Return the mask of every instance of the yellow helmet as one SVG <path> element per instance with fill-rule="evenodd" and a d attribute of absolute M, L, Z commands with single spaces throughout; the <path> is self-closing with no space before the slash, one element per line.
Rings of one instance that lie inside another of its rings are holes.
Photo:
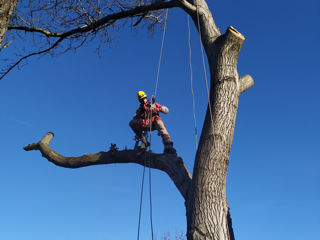
<path fill-rule="evenodd" d="M 140 91 L 137 93 L 137 97 L 139 101 L 140 100 L 147 97 L 146 93 L 144 91 Z"/>

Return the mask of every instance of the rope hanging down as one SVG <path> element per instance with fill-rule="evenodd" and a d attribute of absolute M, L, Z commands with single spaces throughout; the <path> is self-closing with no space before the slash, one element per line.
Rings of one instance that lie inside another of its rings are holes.
<path fill-rule="evenodd" d="M 213 122 L 213 118 L 211 106 L 210 100 L 210 96 L 208 83 L 207 74 L 205 63 L 204 51 L 203 50 L 202 38 L 200 22 L 199 16 L 198 5 L 196 9 L 197 15 L 197 22 L 200 39 L 200 43 L 202 58 L 203 67 L 204 71 L 205 80 L 206 84 L 206 88 L 208 97 L 208 102 L 210 115 L 211 121 L 211 125 Z"/>
<path fill-rule="evenodd" d="M 190 18 L 188 14 L 187 18 L 188 28 L 188 38 L 189 54 L 189 58 L 190 76 L 190 85 L 193 101 L 193 115 L 195 127 L 195 149 L 197 150 L 198 137 L 197 136 L 197 126 L 196 122 L 195 105 L 195 97 L 193 89 L 193 77 L 192 60 L 191 41 L 190 24 Z"/>
<path fill-rule="evenodd" d="M 147 141 L 149 138 L 149 144 L 150 142 L 149 149 L 148 159 L 149 177 L 149 193 L 150 213 L 150 224 L 151 228 L 152 240 L 154 239 L 153 223 L 152 216 L 152 203 L 151 182 L 151 175 L 150 160 L 151 144 L 152 118 L 152 112 L 149 114 L 150 120 L 149 119 L 150 125 L 150 131 L 149 135 L 147 132 Z M 168 9 L 166 9 L 165 18 L 164 28 L 163 33 L 159 59 L 158 66 L 156 81 L 154 95 L 154 99 L 156 96 L 159 78 L 161 63 L 164 43 L 167 24 Z M 141 213 L 142 207 L 143 194 L 144 182 L 145 175 L 146 159 L 146 155 L 145 155 L 143 172 L 141 188 L 140 201 L 139 217 L 138 226 L 138 231 L 137 240 L 139 240 L 140 236 Z"/>
<path fill-rule="evenodd" d="M 141 217 L 142 205 L 143 197 L 144 181 L 145 175 L 146 161 L 147 157 L 145 153 L 144 165 L 143 170 L 141 187 L 140 200 L 139 214 L 138 229 L 138 234 L 137 239 L 139 240 L 140 236 L 140 231 Z M 151 183 L 150 158 L 150 153 L 151 149 L 149 149 L 148 159 L 149 177 L 149 190 L 150 208 L 150 218 L 151 228 L 152 240 L 154 239 L 153 223 L 152 218 L 152 207 L 151 188 Z M 151 145 L 151 133 L 150 135 L 150 147 Z M 148 133 L 146 134 L 148 135 Z M 148 136 L 147 137 L 148 140 Z"/>
<path fill-rule="evenodd" d="M 145 171 L 145 165 L 144 163 L 142 178 L 141 188 L 140 199 L 139 215 L 138 225 L 138 229 L 137 238 L 139 240 L 140 233 L 140 229 L 141 215 L 142 206 L 143 196 L 144 183 Z"/>
<path fill-rule="evenodd" d="M 163 51 L 164 42 L 165 38 L 167 24 L 168 10 L 169 9 L 166 9 L 165 20 L 163 33 L 161 46 L 159 59 L 158 66 L 156 82 L 155 88 L 154 97 L 156 97 L 157 90 L 159 78 L 161 63 Z"/>
<path fill-rule="evenodd" d="M 195 127 L 195 146 L 197 151 L 197 145 L 198 141 L 197 130 L 196 118 L 195 109 L 195 97 L 193 87 L 193 79 L 192 58 L 191 45 L 190 22 L 190 18 L 188 14 L 187 18 L 188 30 L 188 37 L 189 57 L 190 77 L 190 85 L 193 101 L 193 115 Z M 202 41 L 202 37 L 201 30 L 199 14 L 198 7 L 197 8 L 197 28 L 198 26 L 200 44 L 202 59 L 204 73 L 206 88 L 208 100 L 208 104 L 210 116 L 211 124 L 213 123 L 213 117 L 210 100 L 210 96 L 208 82 L 206 67 L 204 53 Z"/>

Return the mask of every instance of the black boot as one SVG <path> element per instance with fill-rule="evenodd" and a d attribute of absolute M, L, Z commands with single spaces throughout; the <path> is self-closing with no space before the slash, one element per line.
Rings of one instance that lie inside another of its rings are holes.
<path fill-rule="evenodd" d="M 173 143 L 172 142 L 169 144 L 165 144 L 164 147 L 164 153 L 169 154 L 176 154 L 176 150 L 177 149 L 173 148 Z"/>
<path fill-rule="evenodd" d="M 164 153 L 171 154 L 176 154 L 176 150 L 177 149 L 173 148 L 173 143 L 168 135 L 164 135 L 162 136 L 164 147 Z"/>

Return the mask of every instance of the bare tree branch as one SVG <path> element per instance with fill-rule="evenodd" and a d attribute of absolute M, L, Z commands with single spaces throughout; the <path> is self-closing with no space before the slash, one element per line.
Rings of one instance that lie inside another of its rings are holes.
<path fill-rule="evenodd" d="M 115 13 L 109 14 L 97 20 L 92 17 L 88 16 L 87 12 L 84 10 L 82 4 L 80 10 L 84 12 L 89 19 L 90 17 L 90 24 L 84 25 L 80 27 L 77 27 L 65 32 L 52 32 L 46 29 L 38 27 L 30 26 L 20 26 L 14 25 L 8 27 L 8 30 L 12 30 L 23 31 L 33 33 L 38 33 L 42 34 L 48 38 L 59 38 L 59 39 L 44 49 L 39 50 L 26 55 L 22 57 L 9 66 L 2 72 L 1 71 L 0 80 L 1 80 L 12 70 L 16 67 L 23 61 L 33 56 L 42 54 L 47 53 L 56 48 L 63 40 L 68 39 L 73 39 L 86 38 L 88 33 L 95 33 L 109 26 L 113 25 L 116 21 L 128 18 L 132 18 L 140 16 L 140 18 L 135 25 L 138 25 L 143 18 L 148 18 L 148 13 L 163 9 L 171 8 L 181 6 L 180 1 L 182 0 L 173 0 L 167 2 L 159 1 L 149 4 L 140 6 L 136 6 L 126 10 L 119 11 Z"/>
<path fill-rule="evenodd" d="M 48 31 L 48 30 L 35 27 L 19 26 L 9 26 L 7 30 L 20 30 L 28 32 L 36 32 L 41 33 L 49 37 L 67 37 L 79 33 L 83 33 L 91 31 L 97 28 L 105 25 L 111 22 L 111 21 L 115 21 L 130 17 L 142 16 L 147 12 L 176 7 L 180 6 L 180 0 L 174 0 L 167 2 L 157 1 L 152 4 L 142 6 L 138 6 L 125 11 L 121 11 L 111 14 L 107 15 L 100 19 L 91 23 L 92 24 L 85 25 L 81 27 L 75 28 L 69 31 L 60 33 L 56 33 Z"/>
<path fill-rule="evenodd" d="M 54 135 L 53 133 L 49 132 L 37 143 L 32 143 L 24 147 L 24 151 L 39 150 L 45 158 L 56 165 L 67 168 L 77 168 L 94 165 L 118 163 L 134 163 L 163 171 L 168 174 L 182 195 L 186 199 L 192 177 L 181 158 L 174 154 L 164 154 L 146 153 L 139 155 L 133 150 L 124 150 L 120 151 L 113 145 L 108 152 L 101 152 L 93 154 L 88 154 L 78 157 L 65 157 L 51 149 L 49 145 Z"/>
<path fill-rule="evenodd" d="M 17 66 L 24 60 L 28 58 L 36 55 L 40 55 L 44 53 L 48 52 L 58 46 L 58 44 L 65 38 L 59 38 L 54 44 L 47 48 L 38 52 L 36 52 L 32 53 L 20 58 L 20 59 L 11 66 L 4 72 L 0 76 L 0 80 L 1 80 L 13 69 Z"/>
<path fill-rule="evenodd" d="M 8 27 L 8 30 L 20 30 L 22 31 L 34 33 L 35 32 L 44 34 L 47 37 L 61 37 L 62 33 L 54 33 L 49 31 L 42 28 L 34 27 L 21 26 L 17 26 L 13 25 Z"/>
<path fill-rule="evenodd" d="M 196 4 L 195 5 L 194 0 L 190 1 L 192 0 L 177 0 L 180 2 L 181 6 L 182 10 L 183 9 L 191 15 L 195 13 L 196 13 L 197 9 Z"/>

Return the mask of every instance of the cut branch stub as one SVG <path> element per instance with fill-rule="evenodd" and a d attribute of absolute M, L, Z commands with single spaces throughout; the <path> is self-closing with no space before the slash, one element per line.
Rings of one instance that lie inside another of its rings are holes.
<path fill-rule="evenodd" d="M 148 162 L 145 161 L 145 155 L 137 155 L 137 151 L 129 150 L 114 151 L 114 148 L 107 152 L 101 152 L 93 154 L 85 154 L 79 157 L 66 157 L 52 150 L 49 145 L 54 136 L 53 132 L 49 132 L 37 143 L 32 143 L 24 147 L 25 151 L 39 150 L 42 154 L 43 157 L 58 166 L 68 168 L 78 168 L 88 166 L 101 164 L 124 163 L 134 163 L 163 171 L 168 174 L 184 198 L 186 199 L 192 176 L 187 169 L 183 160 L 175 154 L 158 154 L 146 152 L 148 155 Z"/>
<path fill-rule="evenodd" d="M 239 81 L 240 81 L 240 93 L 244 92 L 245 91 L 254 85 L 254 81 L 252 77 L 249 75 L 248 74 L 244 75 L 243 77 L 241 77 Z"/>
<path fill-rule="evenodd" d="M 227 32 L 231 33 L 232 34 L 238 38 L 244 41 L 245 39 L 245 38 L 241 33 L 231 26 L 229 26 Z"/>
<path fill-rule="evenodd" d="M 244 92 L 245 91 L 254 85 L 254 81 L 252 77 L 250 75 L 246 74 L 246 75 L 242 77 L 239 79 L 240 85 L 240 93 Z M 245 37 L 239 32 L 234 28 L 231 26 L 229 26 L 227 32 L 232 34 L 236 37 L 238 38 L 243 42 L 245 39 Z"/>

